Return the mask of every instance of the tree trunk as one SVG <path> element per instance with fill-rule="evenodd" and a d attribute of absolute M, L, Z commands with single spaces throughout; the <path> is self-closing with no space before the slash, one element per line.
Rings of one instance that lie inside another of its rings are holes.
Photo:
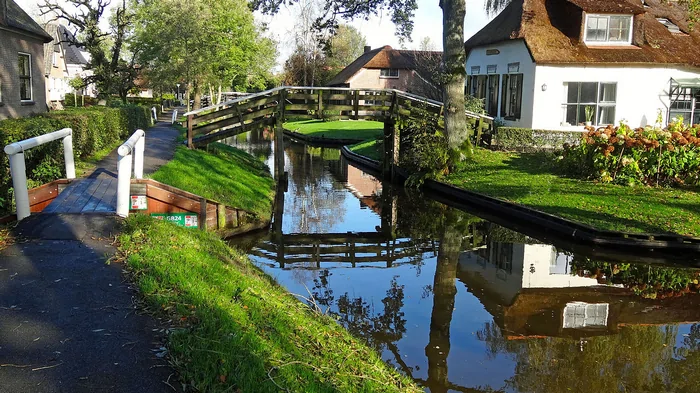
<path fill-rule="evenodd" d="M 221 104 L 222 100 L 222 86 L 223 85 L 219 84 L 218 91 L 217 101 L 216 104 L 219 105 Z"/>
<path fill-rule="evenodd" d="M 466 59 L 464 44 L 464 36 L 465 0 L 441 0 L 440 6 L 443 12 L 443 45 L 444 49 L 443 58 L 444 71 L 448 76 L 443 92 L 445 132 L 448 140 L 448 144 L 451 149 L 459 149 L 465 142 L 469 143 L 465 107 L 464 92 L 466 73 L 465 69 Z"/>
<path fill-rule="evenodd" d="M 201 93 L 201 89 L 198 83 L 194 83 L 194 99 L 193 110 L 197 110 L 201 108 L 201 101 L 202 97 Z"/>

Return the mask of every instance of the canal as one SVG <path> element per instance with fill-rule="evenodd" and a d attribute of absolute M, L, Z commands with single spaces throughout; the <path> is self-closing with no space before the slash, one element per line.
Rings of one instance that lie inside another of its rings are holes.
<path fill-rule="evenodd" d="M 387 184 L 347 162 L 337 149 L 320 148 L 289 141 L 285 147 L 285 166 L 289 175 L 287 192 L 277 197 L 281 208 L 270 232 L 230 240 L 248 252 L 253 262 L 316 311 L 328 314 L 380 353 L 385 361 L 415 380 L 429 392 L 695 392 L 700 371 L 700 298 L 699 271 L 662 264 L 649 265 L 637 262 L 645 258 L 604 258 L 584 250 L 551 245 L 422 196 Z M 271 136 L 262 132 L 233 138 L 228 142 L 272 164 Z"/>

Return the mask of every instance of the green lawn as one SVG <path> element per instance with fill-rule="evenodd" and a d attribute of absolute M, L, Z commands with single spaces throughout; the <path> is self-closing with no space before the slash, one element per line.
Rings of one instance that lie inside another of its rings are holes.
<path fill-rule="evenodd" d="M 230 206 L 239 208 L 255 214 L 261 218 L 269 218 L 271 214 L 271 207 L 274 196 L 274 182 L 265 164 L 240 150 L 220 143 L 211 143 L 208 152 L 201 150 L 190 150 L 183 146 L 179 146 L 172 161 L 161 167 L 149 177 L 172 186 Z"/>
<path fill-rule="evenodd" d="M 132 215 L 126 222 L 119 248 L 142 294 L 150 305 L 183 325 L 169 336 L 168 346 L 171 360 L 178 369 L 182 381 L 203 392 L 421 392 L 411 381 L 383 362 L 377 353 L 354 337 L 330 317 L 310 309 L 254 266 L 243 253 L 229 247 L 214 234 L 180 227 L 142 215 Z"/>
<path fill-rule="evenodd" d="M 334 121 L 327 122 L 320 120 L 303 120 L 299 121 L 286 122 L 283 126 L 287 130 L 295 132 L 312 137 L 334 139 L 352 139 L 360 141 L 362 140 L 375 139 L 383 134 L 383 122 L 358 120 Z"/>
<path fill-rule="evenodd" d="M 553 174 L 554 161 L 541 154 L 520 154 L 497 152 L 476 148 L 473 162 L 463 164 L 456 172 L 449 175 L 444 180 L 453 185 L 525 205 L 549 213 L 604 229 L 632 232 L 661 233 L 674 233 L 700 237 L 700 190 L 689 190 L 641 187 L 627 187 L 566 178 Z"/>
<path fill-rule="evenodd" d="M 381 160 L 381 153 L 378 148 L 379 144 L 376 140 L 368 140 L 348 147 L 351 151 L 357 154 L 376 160 Z"/>

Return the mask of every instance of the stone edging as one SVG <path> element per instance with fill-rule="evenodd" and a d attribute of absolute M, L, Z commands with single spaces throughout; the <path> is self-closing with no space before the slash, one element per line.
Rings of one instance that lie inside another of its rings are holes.
<path fill-rule="evenodd" d="M 700 252 L 700 238 L 696 238 L 678 235 L 660 234 L 640 234 L 601 230 L 573 221 L 485 195 L 463 189 L 441 182 L 427 180 L 423 188 L 436 196 L 438 200 L 456 207 L 464 206 L 470 210 L 478 209 L 489 217 L 498 216 L 504 221 L 503 215 L 507 216 L 507 222 L 520 225 L 536 226 L 538 231 L 542 231 L 551 236 L 565 241 L 607 248 L 645 249 L 645 251 L 661 250 L 686 252 Z M 347 147 L 343 147 L 341 151 L 344 157 L 350 161 L 358 163 L 376 171 L 381 171 L 380 162 L 352 152 Z M 404 179 L 408 176 L 408 172 L 398 167 L 395 173 Z"/>

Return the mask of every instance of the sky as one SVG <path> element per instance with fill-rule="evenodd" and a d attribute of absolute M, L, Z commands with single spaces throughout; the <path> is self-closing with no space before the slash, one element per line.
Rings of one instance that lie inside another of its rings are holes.
<path fill-rule="evenodd" d="M 414 19 L 414 29 L 412 37 L 413 42 L 405 42 L 405 47 L 409 49 L 418 49 L 419 44 L 424 37 L 429 37 L 434 46 L 434 50 L 442 50 L 442 11 L 439 7 L 439 0 L 418 0 L 418 7 Z M 267 34 L 278 42 L 278 57 L 276 70 L 281 70 L 282 65 L 292 52 L 294 48 L 293 41 L 289 38 L 293 36 L 292 32 L 298 11 L 298 6 L 284 7 L 274 17 L 256 14 L 256 18 L 259 22 L 267 24 L 269 30 Z M 397 48 L 401 47 L 395 32 L 395 26 L 391 23 L 389 14 L 385 14 L 365 20 L 355 20 L 349 23 L 355 27 L 365 36 L 367 44 L 374 48 L 387 45 Z M 466 0 L 465 41 L 488 23 L 489 19 L 484 9 L 484 0 Z M 38 4 L 43 4 L 43 0 L 15 0 L 22 8 L 32 16 L 36 15 L 38 8 Z M 119 1 L 113 0 L 112 5 L 122 3 Z M 64 0 L 59 0 L 59 4 L 65 4 Z"/>

